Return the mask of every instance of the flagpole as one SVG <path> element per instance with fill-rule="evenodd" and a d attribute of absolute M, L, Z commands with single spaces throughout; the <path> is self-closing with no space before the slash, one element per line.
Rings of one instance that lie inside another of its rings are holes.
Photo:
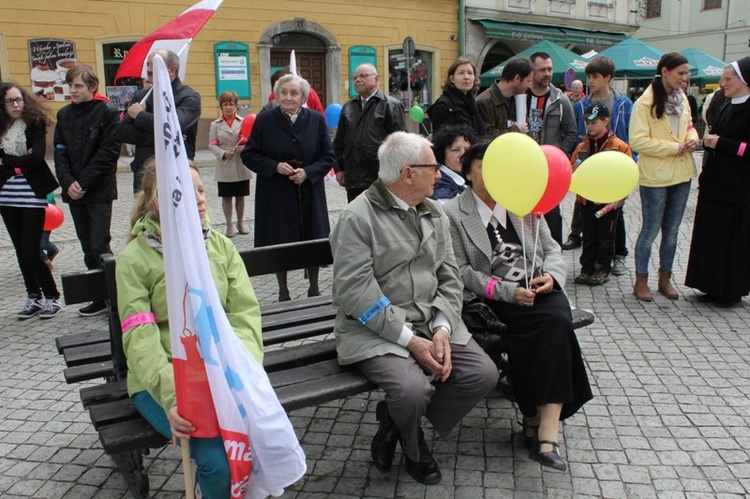
<path fill-rule="evenodd" d="M 182 459 L 186 499 L 194 499 L 194 492 L 193 481 L 194 483 L 189 446 L 189 439 L 183 438 L 181 439 Z"/>

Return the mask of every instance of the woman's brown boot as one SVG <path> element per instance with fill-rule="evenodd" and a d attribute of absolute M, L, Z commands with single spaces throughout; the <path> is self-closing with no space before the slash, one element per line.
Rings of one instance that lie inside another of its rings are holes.
<path fill-rule="evenodd" d="M 637 299 L 642 301 L 651 302 L 652 300 L 652 294 L 648 286 L 647 282 L 648 278 L 648 274 L 640 275 L 636 273 L 636 280 L 633 291 Z"/>
<path fill-rule="evenodd" d="M 672 272 L 659 270 L 658 287 L 658 291 L 670 299 L 675 300 L 679 298 L 679 295 L 676 289 L 672 286 L 671 281 Z"/>

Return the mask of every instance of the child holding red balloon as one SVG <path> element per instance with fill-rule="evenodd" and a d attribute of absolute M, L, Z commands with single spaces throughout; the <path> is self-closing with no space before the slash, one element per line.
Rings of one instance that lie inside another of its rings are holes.
<path fill-rule="evenodd" d="M 40 257 L 47 267 L 52 271 L 53 267 L 52 261 L 60 252 L 60 248 L 50 240 L 51 231 L 58 228 L 62 223 L 64 217 L 61 209 L 56 205 L 54 193 L 50 193 L 47 197 L 48 205 L 45 211 L 45 219 L 40 247 Z"/>
<path fill-rule="evenodd" d="M 580 258 L 581 272 L 574 280 L 575 284 L 601 285 L 609 281 L 609 276 L 614 255 L 614 246 L 617 218 L 625 200 L 607 204 L 599 204 L 579 197 L 578 202 L 582 202 L 582 253 Z M 629 146 L 609 130 L 610 112 L 604 104 L 590 105 L 584 112 L 584 117 L 587 135 L 578 146 L 571 157 L 571 164 L 575 166 L 592 155 L 602 151 L 613 150 L 632 155 Z"/>

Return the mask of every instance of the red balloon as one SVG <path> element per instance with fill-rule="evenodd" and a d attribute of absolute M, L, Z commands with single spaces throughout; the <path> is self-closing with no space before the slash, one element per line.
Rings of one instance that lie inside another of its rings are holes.
<path fill-rule="evenodd" d="M 549 145 L 542 145 L 541 147 L 547 160 L 548 170 L 548 182 L 544 193 L 539 201 L 532 211 L 532 213 L 538 216 L 545 214 L 560 204 L 569 190 L 572 178 L 572 170 L 570 161 L 568 157 L 562 150 L 555 146 Z"/>
<path fill-rule="evenodd" d="M 256 118 L 256 114 L 250 114 L 244 117 L 241 125 L 240 136 L 240 145 L 244 144 L 250 136 L 252 128 L 254 124 Z"/>
<path fill-rule="evenodd" d="M 62 225 L 64 218 L 64 214 L 62 210 L 57 205 L 48 204 L 45 210 L 45 219 L 43 229 L 45 231 L 49 231 L 54 230 L 58 228 Z"/>

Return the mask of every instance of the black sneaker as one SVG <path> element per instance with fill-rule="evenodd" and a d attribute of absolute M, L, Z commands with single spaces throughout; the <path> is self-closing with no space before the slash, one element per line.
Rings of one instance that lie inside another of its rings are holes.
<path fill-rule="evenodd" d="M 577 284 L 589 284 L 589 280 L 590 280 L 592 276 L 593 275 L 585 272 L 581 272 L 579 275 L 574 278 L 574 283 Z"/>
<path fill-rule="evenodd" d="M 590 276 L 588 280 L 588 284 L 592 286 L 603 285 L 609 281 L 609 272 L 604 270 L 600 269 L 594 272 L 594 274 Z"/>
<path fill-rule="evenodd" d="M 79 315 L 86 317 L 96 316 L 107 312 L 107 304 L 103 301 L 93 301 L 88 305 L 78 310 Z"/>
<path fill-rule="evenodd" d="M 16 315 L 19 320 L 26 320 L 31 318 L 41 313 L 44 307 L 44 305 L 41 300 L 33 296 L 29 296 L 22 310 Z"/>
<path fill-rule="evenodd" d="M 60 313 L 63 307 L 59 302 L 58 299 L 50 298 L 45 299 L 44 307 L 40 315 L 40 319 L 48 319 L 54 317 Z"/>

